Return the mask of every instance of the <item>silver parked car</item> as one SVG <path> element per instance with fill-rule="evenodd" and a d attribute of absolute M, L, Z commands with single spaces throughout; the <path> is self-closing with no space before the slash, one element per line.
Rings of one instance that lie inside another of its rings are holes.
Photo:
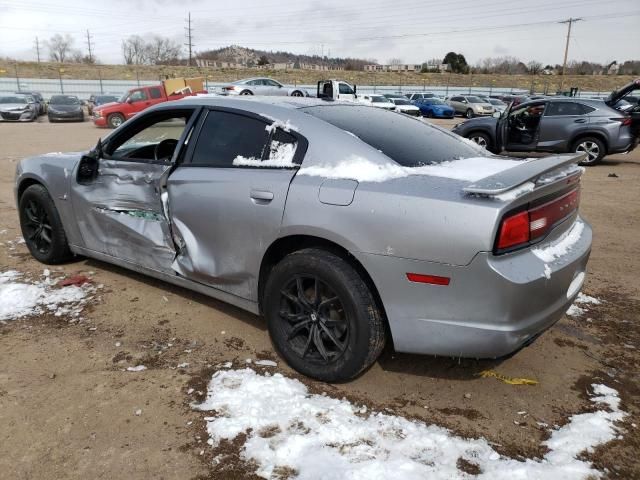
<path fill-rule="evenodd" d="M 288 87 L 270 78 L 249 78 L 234 82 L 226 86 L 222 87 L 222 94 L 231 95 L 254 95 L 277 96 L 290 96 L 299 97 L 308 96 L 304 89 L 297 87 Z"/>
<path fill-rule="evenodd" d="M 0 95 L 0 121 L 10 121 L 31 122 L 37 120 L 39 106 L 33 96 L 22 94 L 10 94 L 8 95 Z"/>
<path fill-rule="evenodd" d="M 493 105 L 487 101 L 473 95 L 455 95 L 447 99 L 446 103 L 450 105 L 454 109 L 456 114 L 460 114 L 468 118 L 472 118 L 476 116 L 491 116 L 495 111 Z"/>
<path fill-rule="evenodd" d="M 128 121 L 88 152 L 42 155 L 22 160 L 16 169 L 15 192 L 22 231 L 31 254 L 42 263 L 60 263 L 81 255 L 113 263 L 222 300 L 265 317 L 276 350 L 299 372 L 328 382 L 353 378 L 373 363 L 389 340 L 397 351 L 462 357 L 498 357 L 524 346 L 560 318 L 581 290 L 591 245 L 591 229 L 578 213 L 581 154 L 522 160 L 494 156 L 466 139 L 408 116 L 353 103 L 309 99 L 191 98 L 151 107 Z"/>

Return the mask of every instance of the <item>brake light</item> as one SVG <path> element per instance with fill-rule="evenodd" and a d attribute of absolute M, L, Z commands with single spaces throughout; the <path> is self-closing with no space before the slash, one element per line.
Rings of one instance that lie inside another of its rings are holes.
<path fill-rule="evenodd" d="M 224 89 L 222 90 L 235 90 L 236 87 L 234 86 L 227 86 L 222 88 Z"/>
<path fill-rule="evenodd" d="M 524 246 L 545 236 L 555 225 L 578 209 L 580 196 L 580 190 L 576 188 L 570 192 L 544 204 L 504 217 L 501 223 L 496 244 L 498 250 L 514 249 L 519 246 Z"/>
<path fill-rule="evenodd" d="M 629 126 L 632 124 L 632 120 L 631 117 L 619 117 L 615 118 L 611 118 L 610 120 L 616 121 L 620 122 L 621 126 Z"/>

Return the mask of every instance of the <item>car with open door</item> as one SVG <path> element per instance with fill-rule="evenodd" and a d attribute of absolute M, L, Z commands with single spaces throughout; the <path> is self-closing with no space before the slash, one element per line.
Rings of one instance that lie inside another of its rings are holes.
<path fill-rule="evenodd" d="M 29 251 L 37 260 L 49 264 L 67 262 L 80 255 L 112 263 L 227 302 L 264 317 L 275 348 L 295 370 L 326 382 L 352 379 L 374 362 L 389 339 L 397 351 L 473 358 L 498 357 L 521 348 L 560 319 L 582 288 L 591 245 L 591 229 L 578 213 L 582 169 L 575 165 L 585 154 L 522 160 L 496 156 L 448 131 L 415 118 L 359 104 L 306 98 L 193 97 L 152 107 L 124 123 L 88 152 L 46 154 L 21 160 L 16 169 L 15 192 L 22 232 Z"/>
<path fill-rule="evenodd" d="M 470 119 L 455 126 L 452 131 L 477 143 L 481 146 L 495 153 L 503 151 L 522 152 L 534 151 L 556 153 L 587 153 L 581 165 L 594 165 L 600 162 L 606 155 L 631 151 L 638 145 L 640 134 L 640 111 L 618 111 L 614 107 L 627 93 L 640 88 L 640 80 L 636 80 L 610 95 L 606 101 L 578 98 L 552 97 L 511 106 L 503 113 L 490 118 Z"/>

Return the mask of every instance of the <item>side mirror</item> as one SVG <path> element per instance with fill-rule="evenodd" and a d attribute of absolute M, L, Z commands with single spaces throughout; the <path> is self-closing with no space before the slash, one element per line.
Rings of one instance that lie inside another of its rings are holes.
<path fill-rule="evenodd" d="M 468 102 L 467 101 L 463 99 L 461 102 L 462 103 L 467 104 Z"/>
<path fill-rule="evenodd" d="M 77 176 L 77 182 L 81 184 L 86 184 L 94 181 L 98 174 L 99 168 L 99 161 L 103 154 L 102 143 L 100 138 L 95 147 L 86 154 L 82 156 L 78 167 Z"/>
<path fill-rule="evenodd" d="M 133 100 L 131 98 L 127 98 L 126 101 L 126 103 L 131 104 L 133 103 Z"/>

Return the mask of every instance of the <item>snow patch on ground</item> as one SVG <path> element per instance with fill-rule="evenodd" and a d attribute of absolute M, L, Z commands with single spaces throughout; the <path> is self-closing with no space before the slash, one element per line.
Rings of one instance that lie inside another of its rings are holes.
<path fill-rule="evenodd" d="M 584 230 L 584 223 L 580 221 L 576 221 L 568 231 L 563 234 L 560 238 L 549 245 L 541 248 L 536 248 L 532 250 L 533 254 L 546 263 L 550 263 L 570 252 L 573 247 L 580 239 Z"/>
<path fill-rule="evenodd" d="M 381 182 L 414 175 L 426 175 L 468 181 L 475 181 L 490 176 L 521 164 L 522 160 L 510 160 L 487 157 L 481 157 L 467 158 L 417 167 L 404 167 L 394 162 L 382 163 L 377 163 L 356 155 L 352 155 L 334 165 L 314 165 L 302 168 L 298 171 L 299 175 L 317 176 L 327 178 L 351 179 L 361 182 Z"/>
<path fill-rule="evenodd" d="M 80 286 L 71 285 L 60 288 L 54 287 L 59 280 L 52 280 L 49 275 L 44 275 L 45 278 L 41 281 L 30 282 L 26 281 L 16 281 L 23 276 L 20 272 L 13 270 L 0 273 L 0 320 L 13 320 L 29 316 L 39 315 L 48 312 L 52 313 L 56 316 L 67 315 L 77 317 L 89 299 L 91 294 L 95 292 L 95 287 L 88 284 Z"/>
<path fill-rule="evenodd" d="M 401 479 L 464 479 L 470 477 L 456 467 L 459 458 L 478 465 L 482 472 L 477 478 L 497 480 L 540 478 L 582 479 L 601 476 L 588 462 L 576 458 L 579 453 L 614 439 L 618 433 L 613 423 L 627 415 L 620 409 L 617 391 L 603 385 L 593 385 L 594 395 L 591 400 L 604 408 L 595 412 L 576 415 L 563 427 L 553 432 L 546 444 L 550 451 L 541 459 L 515 460 L 498 454 L 485 439 L 467 439 L 458 437 L 447 429 L 383 413 L 370 412 L 347 401 L 310 393 L 304 383 L 278 375 L 261 375 L 250 369 L 217 371 L 212 377 L 205 402 L 194 407 L 203 411 L 215 411 L 214 416 L 206 417 L 210 445 L 215 446 L 223 439 L 232 440 L 242 433 L 248 435 L 242 453 L 244 460 L 256 462 L 258 476 L 271 479 L 279 469 L 287 468 L 295 471 L 298 479 L 354 480 Z"/>
<path fill-rule="evenodd" d="M 567 315 L 572 316 L 580 316 L 589 311 L 585 308 L 581 307 L 576 304 L 585 304 L 598 305 L 602 303 L 601 299 L 584 294 L 581 291 L 576 298 L 574 302 L 569 308 L 566 313 Z"/>

